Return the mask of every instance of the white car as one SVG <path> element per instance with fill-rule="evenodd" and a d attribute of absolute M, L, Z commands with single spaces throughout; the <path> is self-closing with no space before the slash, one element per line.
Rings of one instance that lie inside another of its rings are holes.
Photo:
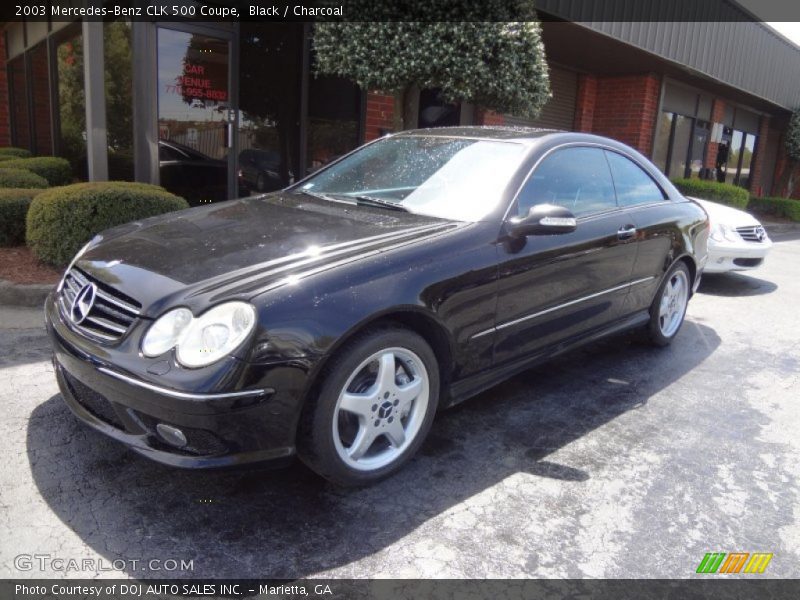
<path fill-rule="evenodd" d="M 708 243 L 708 258 L 704 271 L 706 273 L 721 273 L 731 271 L 754 269 L 762 264 L 772 245 L 766 231 L 759 221 L 746 212 L 714 202 L 696 198 L 689 198 L 702 206 L 709 216 L 711 231 Z"/>

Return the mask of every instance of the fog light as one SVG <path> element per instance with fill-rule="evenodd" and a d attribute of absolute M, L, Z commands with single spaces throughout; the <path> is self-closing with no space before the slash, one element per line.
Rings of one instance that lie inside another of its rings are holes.
<path fill-rule="evenodd" d="M 184 433 L 180 429 L 160 422 L 156 427 L 156 430 L 161 437 L 168 443 L 174 446 L 181 448 L 187 445 L 187 439 Z"/>

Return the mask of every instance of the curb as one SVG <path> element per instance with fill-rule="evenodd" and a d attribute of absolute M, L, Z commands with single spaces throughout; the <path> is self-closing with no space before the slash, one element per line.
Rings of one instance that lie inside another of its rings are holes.
<path fill-rule="evenodd" d="M 800 223 L 771 223 L 762 221 L 762 225 L 766 231 L 770 234 L 777 234 L 793 232 L 800 231 Z"/>
<path fill-rule="evenodd" d="M 45 299 L 49 293 L 55 286 L 55 284 L 17 284 L 4 280 L 0 280 L 0 305 L 5 305 L 31 307 L 39 307 L 43 306 Z"/>

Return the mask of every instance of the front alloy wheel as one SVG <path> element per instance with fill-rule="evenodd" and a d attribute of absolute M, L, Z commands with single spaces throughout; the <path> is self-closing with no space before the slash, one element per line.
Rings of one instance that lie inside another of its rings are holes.
<path fill-rule="evenodd" d="M 310 467 L 330 480 L 343 485 L 359 485 L 377 480 L 395 471 L 416 452 L 431 425 L 438 398 L 439 376 L 435 356 L 426 342 L 415 333 L 397 328 L 377 330 L 361 337 L 341 350 L 330 369 L 316 403 L 307 407 L 301 427 L 298 449 L 301 457 Z"/>

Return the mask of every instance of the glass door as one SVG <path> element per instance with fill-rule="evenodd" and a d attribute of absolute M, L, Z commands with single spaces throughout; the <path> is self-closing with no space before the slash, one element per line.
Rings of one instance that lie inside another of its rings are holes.
<path fill-rule="evenodd" d="M 159 27 L 157 40 L 158 76 L 158 152 L 160 184 L 170 191 L 187 199 L 192 206 L 228 199 L 237 195 L 229 186 L 234 166 L 232 152 L 234 130 L 231 121 L 235 116 L 231 100 L 231 49 L 231 40 L 221 36 Z"/>

